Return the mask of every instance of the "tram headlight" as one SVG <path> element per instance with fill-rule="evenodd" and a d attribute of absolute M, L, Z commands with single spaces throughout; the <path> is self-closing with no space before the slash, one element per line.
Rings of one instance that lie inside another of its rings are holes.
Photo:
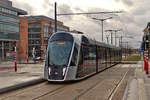
<path fill-rule="evenodd" d="M 51 68 L 49 66 L 48 70 L 49 76 L 51 73 Z"/>
<path fill-rule="evenodd" d="M 65 74 L 66 68 L 63 68 L 63 77 Z"/>

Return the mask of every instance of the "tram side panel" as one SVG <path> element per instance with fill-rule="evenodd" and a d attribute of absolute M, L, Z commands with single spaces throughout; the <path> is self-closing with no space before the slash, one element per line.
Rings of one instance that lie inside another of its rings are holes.
<path fill-rule="evenodd" d="M 94 73 L 96 72 L 96 47 L 91 45 L 91 46 L 86 45 L 82 45 L 81 51 L 79 52 L 81 52 L 80 55 L 79 63 L 77 71 L 77 78 L 81 78 Z"/>
<path fill-rule="evenodd" d="M 115 51 L 116 51 L 113 47 L 112 50 L 112 65 L 116 64 L 115 63 Z"/>
<path fill-rule="evenodd" d="M 111 59 L 110 48 L 106 48 L 107 52 L 107 68 L 111 66 Z"/>
<path fill-rule="evenodd" d="M 113 47 L 112 51 L 113 49 L 113 55 L 112 53 L 113 57 L 112 60 L 114 61 L 112 62 L 114 66 L 115 62 L 115 53 L 116 51 Z"/>
<path fill-rule="evenodd" d="M 48 60 L 48 55 L 46 53 L 46 57 L 44 69 L 44 79 L 47 80 L 48 78 L 48 63 L 47 58 Z"/>
<path fill-rule="evenodd" d="M 109 53 L 110 57 L 109 55 L 110 60 L 109 64 L 110 62 L 109 68 L 112 64 L 112 50 L 113 49 L 109 48 Z"/>
<path fill-rule="evenodd" d="M 115 52 L 115 64 L 117 64 L 119 60 L 119 51 L 117 49 Z"/>
<path fill-rule="evenodd" d="M 114 58 L 113 59 L 113 63 L 116 64 L 116 59 L 117 55 L 116 54 L 116 50 L 114 48 L 114 53 L 113 54 Z"/>
<path fill-rule="evenodd" d="M 105 53 L 105 48 L 103 47 L 98 46 L 97 50 L 98 48 L 97 52 L 98 50 L 98 56 L 97 54 L 98 58 L 97 56 L 98 60 L 97 59 L 98 62 L 98 71 L 100 71 L 106 68 L 106 64 Z"/>
<path fill-rule="evenodd" d="M 116 59 L 117 62 L 115 63 L 120 63 L 120 50 L 117 50 L 117 61 Z"/>

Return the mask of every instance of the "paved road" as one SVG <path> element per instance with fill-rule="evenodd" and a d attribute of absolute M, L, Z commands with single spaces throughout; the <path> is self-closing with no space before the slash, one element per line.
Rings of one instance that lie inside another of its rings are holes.
<path fill-rule="evenodd" d="M 115 66 L 106 70 L 87 79 L 82 81 L 73 83 L 65 84 L 53 84 L 46 82 L 36 85 L 28 87 L 18 90 L 10 92 L 5 94 L 1 94 L 0 96 L 0 100 L 121 100 L 123 96 L 129 77 L 134 75 L 134 64 L 122 65 L 124 64 L 119 64 Z"/>

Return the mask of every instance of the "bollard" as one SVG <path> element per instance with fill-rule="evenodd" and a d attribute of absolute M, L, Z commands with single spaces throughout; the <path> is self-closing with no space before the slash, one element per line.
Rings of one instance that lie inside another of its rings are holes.
<path fill-rule="evenodd" d="M 29 59 L 27 57 L 27 65 L 29 63 Z"/>
<path fill-rule="evenodd" d="M 148 72 L 149 68 L 148 59 L 148 51 L 147 49 L 144 53 L 144 67 L 146 74 L 150 73 Z"/>
<path fill-rule="evenodd" d="M 16 73 L 17 71 L 17 67 L 16 54 L 16 47 L 15 45 L 14 56 L 14 69 Z"/>
<path fill-rule="evenodd" d="M 14 66 L 15 72 L 17 72 L 17 63 L 15 59 Z"/>

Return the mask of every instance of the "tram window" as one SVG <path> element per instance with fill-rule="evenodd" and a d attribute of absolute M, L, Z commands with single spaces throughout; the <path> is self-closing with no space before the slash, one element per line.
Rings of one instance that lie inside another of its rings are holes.
<path fill-rule="evenodd" d="M 89 59 L 92 60 L 96 60 L 96 50 L 95 49 L 97 48 L 93 47 L 90 47 L 89 52 Z"/>
<path fill-rule="evenodd" d="M 79 65 L 82 65 L 83 63 L 83 54 L 82 49 L 81 49 L 79 57 Z"/>
<path fill-rule="evenodd" d="M 82 48 L 81 46 L 79 58 L 79 63 L 77 71 L 77 77 L 81 77 L 84 76 L 83 65 L 83 55 Z"/>
<path fill-rule="evenodd" d="M 84 65 L 85 65 L 88 66 L 86 65 L 90 66 L 95 64 L 96 66 L 96 48 L 93 46 L 83 46 L 83 53 Z"/>
<path fill-rule="evenodd" d="M 77 62 L 77 59 L 78 51 L 76 47 L 74 47 L 74 49 L 72 57 L 71 64 L 69 65 L 74 66 L 75 66 Z"/>
<path fill-rule="evenodd" d="M 100 58 L 102 63 L 103 59 L 104 60 L 105 55 L 104 51 L 105 52 L 103 47 L 101 47 Z"/>

